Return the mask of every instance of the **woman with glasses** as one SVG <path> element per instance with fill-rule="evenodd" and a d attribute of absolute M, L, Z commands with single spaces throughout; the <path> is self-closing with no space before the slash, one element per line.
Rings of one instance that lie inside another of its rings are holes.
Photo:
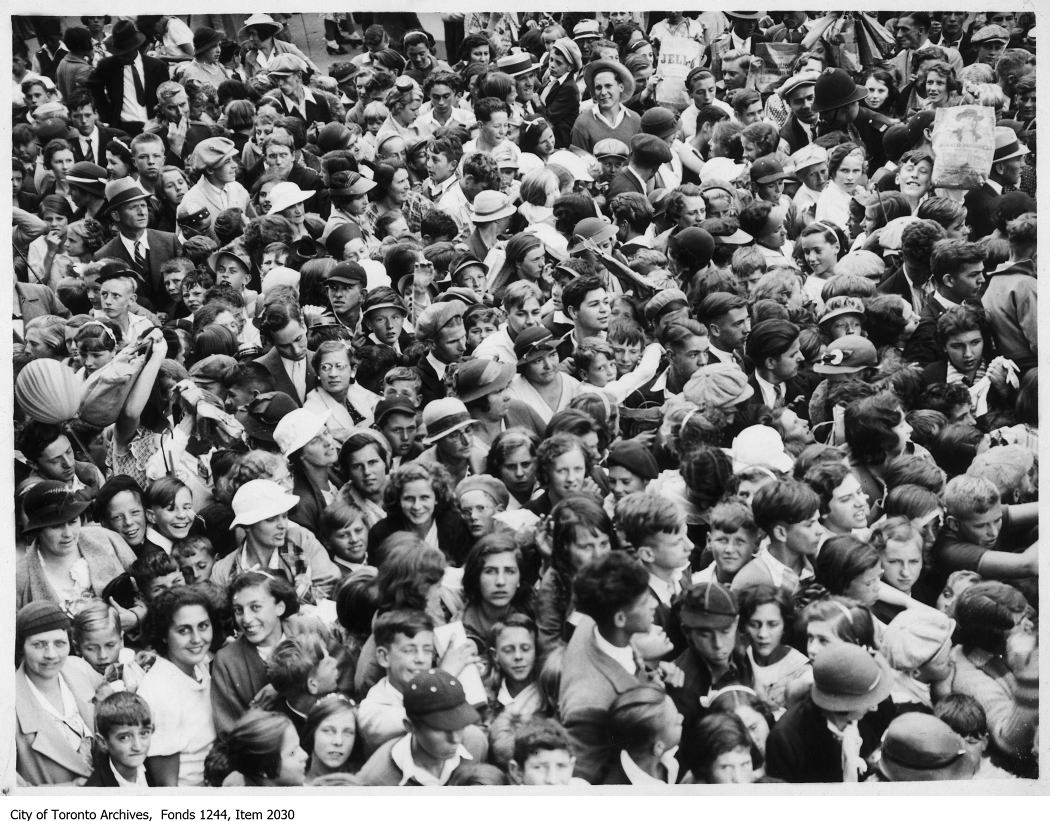
<path fill-rule="evenodd" d="M 318 376 L 318 386 L 308 394 L 303 408 L 319 415 L 328 414 L 327 431 L 340 445 L 350 437 L 356 428 L 371 424 L 375 407 L 381 398 L 355 381 L 358 362 L 350 347 L 340 340 L 321 342 L 313 356 L 312 365 Z"/>

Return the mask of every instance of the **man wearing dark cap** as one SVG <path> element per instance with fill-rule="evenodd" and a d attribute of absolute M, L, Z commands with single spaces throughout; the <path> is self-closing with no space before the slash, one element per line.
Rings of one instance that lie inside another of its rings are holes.
<path fill-rule="evenodd" d="M 330 306 L 338 322 L 352 331 L 357 329 L 360 316 L 361 301 L 367 285 L 367 274 L 361 266 L 354 262 L 340 262 L 325 274 L 324 283 Z"/>
<path fill-rule="evenodd" d="M 464 746 L 466 728 L 480 722 L 480 714 L 467 702 L 463 686 L 458 679 L 441 668 L 417 674 L 409 683 L 403 694 L 406 734 L 379 747 L 357 774 L 356 781 L 364 786 L 443 786 L 466 761 L 484 760 L 488 746 L 482 743 L 473 753 Z"/>
<path fill-rule="evenodd" d="M 107 176 L 107 170 L 91 161 L 83 161 L 74 163 L 67 173 L 66 178 L 70 191 L 70 196 L 77 208 L 73 220 L 83 219 L 88 217 L 97 219 L 105 204 L 105 187 Z"/>
<path fill-rule="evenodd" d="M 406 397 L 392 396 L 377 402 L 374 411 L 374 426 L 385 438 L 389 444 L 389 450 L 392 455 L 391 469 L 413 460 L 422 450 L 417 440 L 417 411 L 415 405 Z"/>
<path fill-rule="evenodd" d="M 736 646 L 739 609 L 737 598 L 729 589 L 715 582 L 696 584 L 686 590 L 679 603 L 679 616 L 687 647 L 672 663 L 681 673 L 676 684 L 668 686 L 668 691 L 685 720 L 685 726 L 691 729 L 707 710 L 710 697 L 720 689 L 736 685 L 750 688 L 754 682 L 754 673 L 746 654 Z M 684 762 L 693 760 L 693 734 L 687 731 L 683 736 L 679 759 Z"/>
<path fill-rule="evenodd" d="M 643 194 L 647 193 L 658 171 L 663 164 L 671 161 L 671 152 L 666 142 L 655 135 L 640 133 L 630 139 L 630 158 L 627 167 L 618 172 L 611 180 L 606 195 L 609 199 L 621 193 L 633 192 Z"/>
<path fill-rule="evenodd" d="M 147 121 L 157 112 L 157 88 L 170 77 L 166 63 L 153 57 L 143 55 L 140 51 L 147 39 L 130 20 L 121 19 L 114 24 L 109 48 L 113 56 L 101 59 L 88 79 L 87 86 L 94 95 L 100 118 L 112 127 L 118 127 L 131 136 L 141 133 Z"/>
<path fill-rule="evenodd" d="M 1019 139 L 1016 131 L 1008 126 L 997 125 L 994 133 L 995 145 L 991 170 L 987 180 L 983 185 L 967 192 L 964 202 L 967 208 L 967 222 L 971 230 L 971 237 L 980 238 L 991 234 L 996 230 L 995 212 L 999 199 L 1004 192 L 1015 190 L 1019 185 L 1025 156 L 1031 152 Z"/>

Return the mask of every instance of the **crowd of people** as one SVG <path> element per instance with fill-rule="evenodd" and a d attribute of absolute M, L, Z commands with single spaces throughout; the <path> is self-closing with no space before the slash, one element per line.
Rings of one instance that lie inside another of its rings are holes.
<path fill-rule="evenodd" d="M 446 14 L 441 47 L 413 14 L 323 14 L 326 71 L 288 37 L 289 15 L 214 16 L 217 29 L 172 16 L 15 18 L 13 141 L 17 773 L 21 785 L 172 786 L 625 785 L 1035 778 L 1038 772 L 1038 461 L 1035 15 L 982 12 Z"/>

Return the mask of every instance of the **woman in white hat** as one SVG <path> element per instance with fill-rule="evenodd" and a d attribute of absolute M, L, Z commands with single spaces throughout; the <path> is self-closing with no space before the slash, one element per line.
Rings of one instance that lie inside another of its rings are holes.
<path fill-rule="evenodd" d="M 219 587 L 226 587 L 233 578 L 249 570 L 259 570 L 282 575 L 292 583 L 301 602 L 313 603 L 319 598 L 327 597 L 333 585 L 341 575 L 324 548 L 311 532 L 289 520 L 289 512 L 299 504 L 300 498 L 287 492 L 277 483 L 267 479 L 254 479 L 241 486 L 233 496 L 232 505 L 234 516 L 230 529 L 235 531 L 238 547 L 214 565 L 211 580 Z"/>
<path fill-rule="evenodd" d="M 292 225 L 294 233 L 293 241 L 313 236 L 306 226 L 306 210 L 303 204 L 315 194 L 313 190 L 303 191 L 295 182 L 278 182 L 270 191 L 268 196 L 269 208 L 267 215 L 277 215 L 287 218 Z"/>
<path fill-rule="evenodd" d="M 330 415 L 326 412 L 319 414 L 301 407 L 281 417 L 274 431 L 274 441 L 288 460 L 293 482 L 293 493 L 299 497 L 299 502 L 289 515 L 292 521 L 315 534 L 320 531 L 320 514 L 334 499 L 337 488 L 332 482 L 330 473 L 339 458 L 338 444 L 325 427 Z"/>

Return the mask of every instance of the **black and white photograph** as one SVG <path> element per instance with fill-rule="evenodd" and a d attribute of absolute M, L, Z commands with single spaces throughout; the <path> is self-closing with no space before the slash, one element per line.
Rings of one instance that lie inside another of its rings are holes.
<path fill-rule="evenodd" d="M 257 11 L 123 15 L 87 0 L 76 7 L 19 5 L 4 15 L 11 45 L 11 361 L 3 440 L 13 456 L 3 531 L 8 660 L 0 789 L 17 797 L 57 795 L 69 809 L 92 796 L 193 795 L 366 795 L 366 788 L 490 788 L 470 795 L 786 794 L 804 784 L 879 796 L 921 781 L 935 795 L 1039 793 L 1039 444 L 1037 261 L 1037 16 L 1034 4 L 1006 10 L 448 10 Z M 236 819 L 293 821 L 293 810 L 273 810 Z"/>

